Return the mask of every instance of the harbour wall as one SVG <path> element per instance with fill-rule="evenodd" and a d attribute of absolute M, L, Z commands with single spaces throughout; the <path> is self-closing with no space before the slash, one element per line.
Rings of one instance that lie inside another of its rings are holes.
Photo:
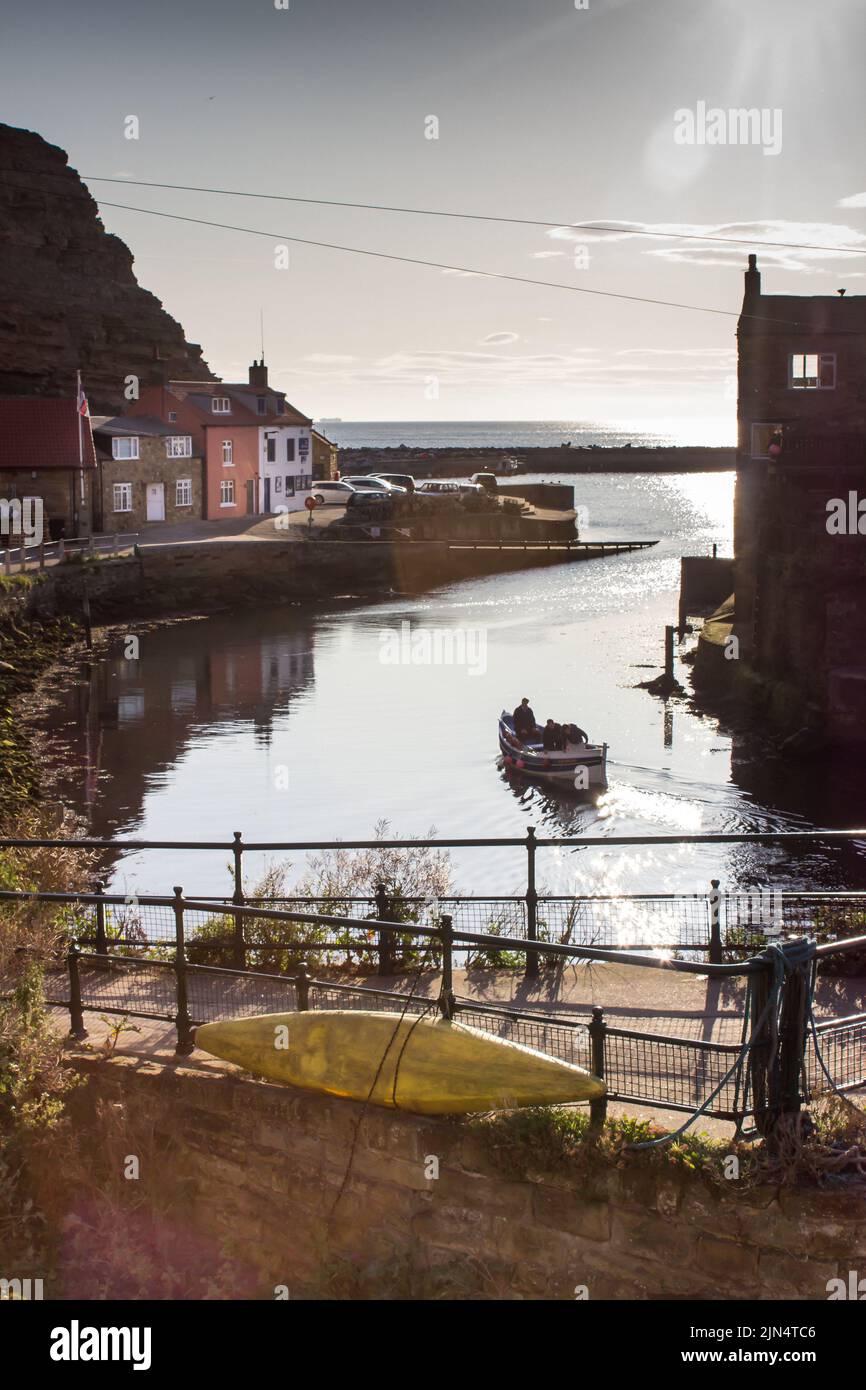
<path fill-rule="evenodd" d="M 735 466 L 735 449 L 707 446 L 678 446 L 651 448 L 627 447 L 562 447 L 452 447 L 430 448 L 395 446 L 390 448 L 366 447 L 343 448 L 339 450 L 339 465 L 342 475 L 379 470 L 410 473 L 418 478 L 468 476 L 477 471 L 488 471 L 506 457 L 512 457 L 521 462 L 521 472 L 534 473 L 696 472 L 733 470 Z"/>
<path fill-rule="evenodd" d="M 459 1297 L 552 1299 L 827 1299 L 827 1281 L 866 1271 L 866 1184 L 838 1185 L 832 1190 L 716 1184 L 659 1157 L 625 1156 L 616 1167 L 599 1163 L 577 1172 L 526 1171 L 519 1179 L 504 1173 L 480 1121 L 418 1117 L 261 1082 L 226 1069 L 115 1054 L 107 1060 L 76 1052 L 72 1062 L 87 1082 L 71 1095 L 74 1124 L 104 1154 L 110 1150 L 102 1133 L 106 1115 L 121 1126 L 118 1155 L 141 1152 L 141 1181 L 127 1184 L 140 1212 L 152 1202 L 192 1260 L 220 1251 L 222 1285 L 271 1298 L 280 1286 L 291 1297 Z"/>

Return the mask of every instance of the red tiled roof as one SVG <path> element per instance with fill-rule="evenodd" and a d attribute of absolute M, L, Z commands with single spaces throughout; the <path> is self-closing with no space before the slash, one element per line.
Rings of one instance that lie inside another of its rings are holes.
<path fill-rule="evenodd" d="M 0 469 L 66 469 L 79 467 L 79 419 L 75 398 L 0 397 Z M 89 418 L 81 418 L 81 435 L 84 468 L 96 468 L 96 458 Z"/>

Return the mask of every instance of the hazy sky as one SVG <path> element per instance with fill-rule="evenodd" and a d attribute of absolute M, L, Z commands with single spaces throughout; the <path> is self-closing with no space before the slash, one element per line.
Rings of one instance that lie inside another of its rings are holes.
<path fill-rule="evenodd" d="M 1 118 L 62 145 L 96 197 L 265 230 L 272 237 L 199 227 L 105 207 L 103 221 L 132 247 L 139 282 L 160 296 L 219 374 L 236 377 L 258 353 L 260 307 L 271 376 L 305 412 L 363 419 L 555 418 L 642 421 L 701 416 L 708 443 L 733 422 L 734 318 L 455 274 L 290 243 L 290 268 L 276 269 L 274 248 L 292 236 L 737 312 L 747 252 L 757 248 L 768 293 L 858 293 L 866 264 L 863 63 L 866 15 L 862 0 L 593 0 L 581 11 L 569 0 L 296 0 L 280 11 L 271 0 L 43 0 L 39 5 L 6 1 L 0 23 Z M 118 186 L 94 181 L 97 175 L 568 222 L 591 220 L 746 238 L 745 246 L 516 226 Z M 675 111 L 697 111 L 700 101 L 710 108 L 754 107 L 781 112 L 781 150 L 770 154 L 770 124 L 763 144 L 681 144 L 675 138 Z M 760 240 L 864 247 L 864 255 L 760 248 Z M 125 117 L 139 118 L 140 139 L 125 139 Z"/>

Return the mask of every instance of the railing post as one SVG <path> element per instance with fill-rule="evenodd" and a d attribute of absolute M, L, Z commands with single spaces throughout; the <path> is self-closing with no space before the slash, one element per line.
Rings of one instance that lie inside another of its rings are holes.
<path fill-rule="evenodd" d="M 80 950 L 77 944 L 73 942 L 69 947 L 67 954 L 67 959 L 69 982 L 70 1036 L 78 1040 L 84 1039 L 87 1035 L 87 1030 L 84 1025 L 79 966 Z"/>
<path fill-rule="evenodd" d="M 446 914 L 441 917 L 440 924 L 440 938 L 442 945 L 442 984 L 439 999 L 439 1008 L 444 1018 L 449 1020 L 453 1018 L 455 1010 L 455 1000 L 453 990 L 453 928 L 452 917 Z"/>
<path fill-rule="evenodd" d="M 527 852 L 527 890 L 525 895 L 527 918 L 527 940 L 537 941 L 537 907 L 538 897 L 536 889 L 536 853 L 535 830 L 533 826 L 529 826 L 527 830 L 526 846 Z M 525 978 L 535 978 L 539 975 L 538 953 L 534 951 L 526 951 Z"/>
<path fill-rule="evenodd" d="M 63 561 L 65 558 L 65 542 L 63 537 L 60 537 L 57 544 L 57 548 L 56 557 L 58 561 Z"/>
<path fill-rule="evenodd" d="M 8 543 L 4 550 L 4 573 L 7 577 L 11 573 L 10 554 Z"/>
<path fill-rule="evenodd" d="M 45 565 L 45 544 L 43 539 L 39 546 L 39 569 L 44 571 Z"/>
<path fill-rule="evenodd" d="M 106 931 L 105 902 L 100 900 L 104 898 L 104 882 L 98 881 L 95 890 L 98 900 L 96 904 L 96 953 L 104 958 L 108 953 L 108 945 Z"/>
<path fill-rule="evenodd" d="M 297 1007 L 299 1011 L 307 1011 L 309 1008 L 309 985 L 308 966 L 306 961 L 300 961 L 297 966 L 296 975 L 296 983 Z"/>
<path fill-rule="evenodd" d="M 723 964 L 723 957 L 720 918 L 720 908 L 721 896 L 719 892 L 719 879 L 711 879 L 711 891 L 708 897 L 710 917 L 709 963 L 716 964 Z"/>
<path fill-rule="evenodd" d="M 605 1078 L 605 1050 L 606 1026 L 603 1007 L 593 1005 L 591 1021 L 588 1026 L 590 1045 L 591 1073 L 603 1081 Z M 607 1107 L 607 1091 L 602 1097 L 594 1099 L 590 1102 L 590 1119 L 592 1128 L 599 1128 L 605 1123 Z"/>
<path fill-rule="evenodd" d="M 393 940 L 391 931 L 380 930 L 378 936 L 378 975 L 387 977 L 393 973 Z M 390 903 L 384 883 L 380 882 L 376 884 L 375 901 L 377 920 L 381 922 L 389 920 Z"/>
<path fill-rule="evenodd" d="M 189 1013 L 185 949 L 183 890 L 181 886 L 174 886 L 174 906 L 176 939 L 175 965 L 177 1004 L 176 1024 L 177 1036 L 176 1054 L 183 1056 L 191 1054 L 194 1049 L 194 1044 Z"/>
<path fill-rule="evenodd" d="M 242 859 L 243 851 L 242 832 L 236 830 L 233 834 L 233 844 L 232 848 L 234 863 L 233 873 L 234 879 L 233 904 L 237 906 L 245 902 L 243 884 Z M 234 914 L 234 946 L 233 950 L 234 968 L 242 970 L 246 970 L 245 935 L 245 919 L 242 913 Z"/>

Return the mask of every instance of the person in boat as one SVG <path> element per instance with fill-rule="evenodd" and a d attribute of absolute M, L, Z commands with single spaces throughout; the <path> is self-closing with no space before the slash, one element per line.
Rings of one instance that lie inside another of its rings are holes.
<path fill-rule="evenodd" d="M 588 735 L 578 726 L 574 723 L 569 723 L 566 727 L 566 735 L 567 743 L 573 745 L 584 744 L 588 744 Z"/>
<path fill-rule="evenodd" d="M 542 744 L 545 751 L 555 751 L 557 736 L 556 731 L 557 727 L 552 718 L 549 718 L 544 726 Z"/>
<path fill-rule="evenodd" d="M 515 731 L 519 738 L 524 741 L 534 733 L 536 726 L 535 714 L 530 706 L 528 697 L 523 697 L 521 703 L 513 712 L 513 719 Z"/>

